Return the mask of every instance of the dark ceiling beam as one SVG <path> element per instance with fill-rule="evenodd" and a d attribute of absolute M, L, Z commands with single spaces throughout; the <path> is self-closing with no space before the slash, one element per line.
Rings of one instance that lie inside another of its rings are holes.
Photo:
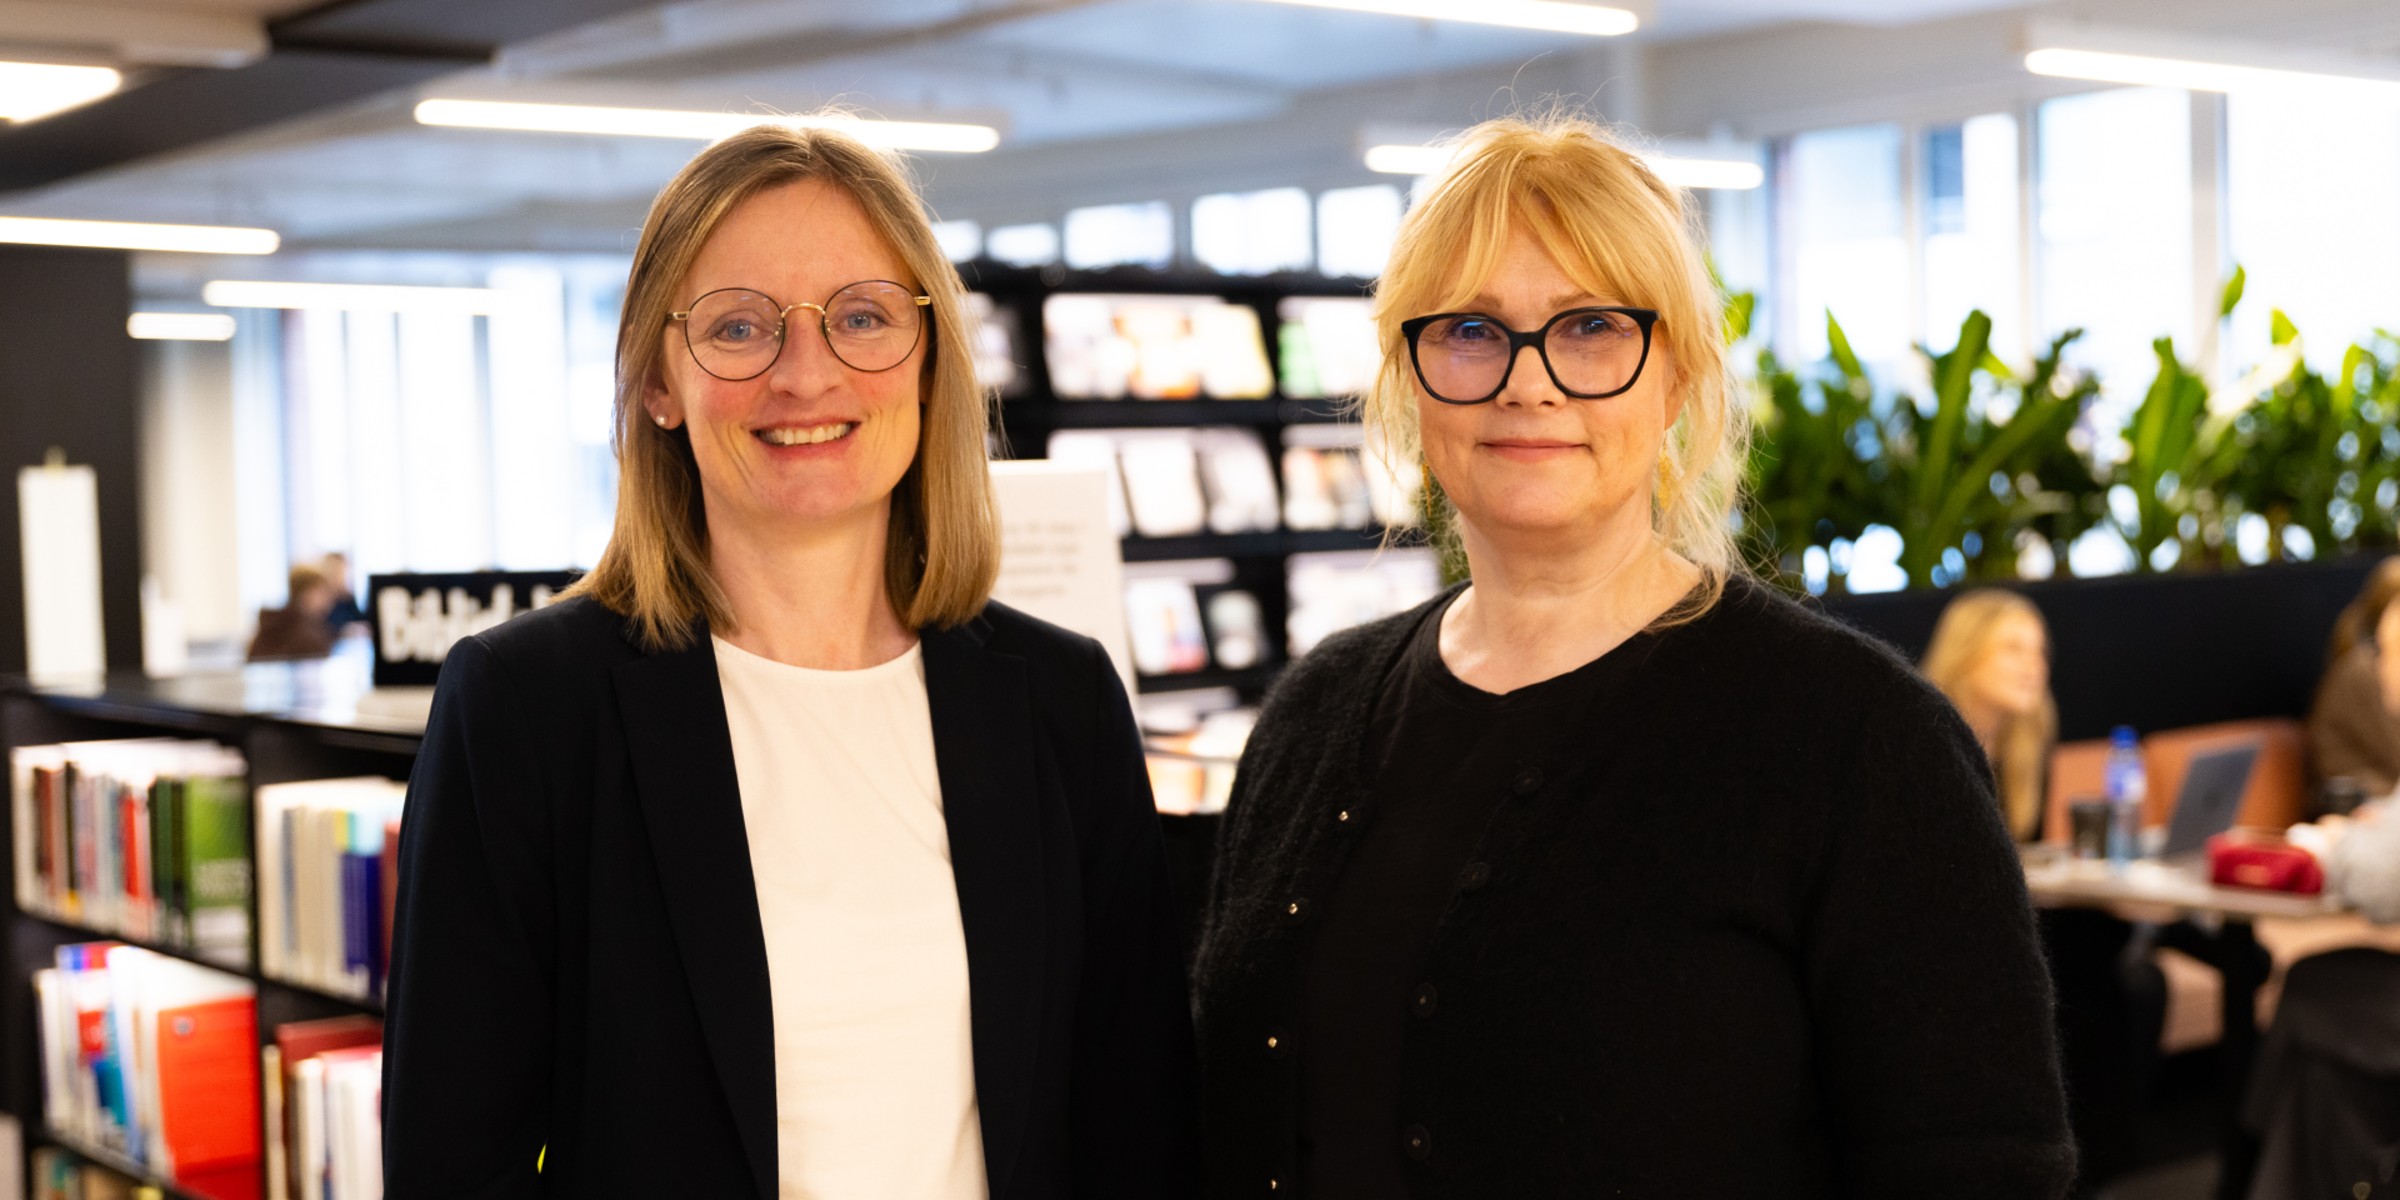
<path fill-rule="evenodd" d="M 124 91 L 98 102 L 30 124 L 0 126 L 0 193 L 24 190 L 262 128 L 325 109 L 353 103 L 486 63 L 501 47 L 650 5 L 649 0 L 337 0 L 271 24 L 269 55 L 248 66 L 226 70 L 180 69 L 146 72 Z"/>

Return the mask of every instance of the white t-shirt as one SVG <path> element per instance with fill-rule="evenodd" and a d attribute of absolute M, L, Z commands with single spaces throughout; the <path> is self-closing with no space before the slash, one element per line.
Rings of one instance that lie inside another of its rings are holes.
<path fill-rule="evenodd" d="M 948 846 L 920 646 L 887 663 L 857 671 L 822 671 L 781 664 L 714 638 L 768 960 L 774 1028 L 780 1200 L 985 1200 L 988 1194 L 973 1073 L 967 958 Z"/>

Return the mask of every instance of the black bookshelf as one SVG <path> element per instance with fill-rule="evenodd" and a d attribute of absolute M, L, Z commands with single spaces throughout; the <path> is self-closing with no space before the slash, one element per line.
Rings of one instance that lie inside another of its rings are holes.
<path fill-rule="evenodd" d="M 1050 432 L 1063 429 L 1233 426 L 1257 431 L 1274 456 L 1288 427 L 1357 421 L 1349 400 L 1287 397 L 1281 394 L 1280 303 L 1294 297 L 1365 299 L 1368 283 L 1296 274 L 1233 278 L 1204 272 L 1120 268 L 1098 271 L 1014 268 L 980 260 L 960 266 L 967 287 L 987 295 L 1013 325 L 1019 382 L 1003 396 L 994 424 L 1003 452 L 1010 457 L 1042 457 Z M 1054 295 L 1082 293 L 1211 296 L 1255 310 L 1277 392 L 1265 398 L 1250 400 L 1065 399 L 1051 392 L 1042 320 L 1044 301 Z M 1145 693 L 1228 686 L 1255 703 L 1282 665 L 1289 604 L 1285 561 L 1295 553 L 1375 549 L 1387 543 L 1382 529 L 1280 530 L 1154 538 L 1133 535 L 1121 541 L 1127 563 L 1226 558 L 1235 562 L 1233 586 L 1251 592 L 1259 602 L 1268 658 L 1249 668 L 1139 677 L 1136 688 Z"/>
<path fill-rule="evenodd" d="M 295 780 L 373 774 L 404 780 L 421 738 L 422 718 L 358 710 L 367 690 L 363 647 L 352 646 L 332 661 L 259 665 L 165 681 L 121 674 L 84 686 L 36 687 L 20 677 L 0 678 L 0 747 L 144 737 L 202 738 L 232 746 L 244 755 L 248 789 Z M 56 1133 L 43 1110 L 38 1017 L 31 981 L 35 971 L 53 964 L 57 948 L 71 943 L 108 940 L 155 951 L 248 981 L 255 991 L 257 1028 L 262 1048 L 283 1024 L 353 1014 L 381 1015 L 380 1001 L 333 994 L 261 972 L 254 896 L 249 966 L 235 969 L 183 949 L 19 909 L 15 903 L 13 821 L 0 822 L 0 859 L 7 861 L 11 884 L 0 892 L 0 922 L 6 925 L 6 980 L 0 988 L 0 1109 L 19 1119 L 29 1146 L 52 1145 L 188 1200 L 259 1200 L 256 1171 L 174 1182 L 149 1174 L 127 1158 Z M 254 1112 L 264 1113 L 262 1093 L 248 1098 Z"/>

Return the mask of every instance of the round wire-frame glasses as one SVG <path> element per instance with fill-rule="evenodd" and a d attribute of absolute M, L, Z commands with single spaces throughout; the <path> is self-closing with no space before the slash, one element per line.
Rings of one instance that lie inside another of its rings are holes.
<path fill-rule="evenodd" d="M 801 309 L 815 310 L 817 326 L 829 349 L 846 367 L 866 373 L 879 373 L 900 365 L 922 340 L 925 322 L 921 312 L 931 305 L 931 297 L 889 280 L 866 280 L 841 287 L 822 304 L 806 302 L 782 305 L 759 290 L 739 287 L 716 289 L 695 299 L 688 309 L 668 313 L 669 320 L 683 324 L 686 345 L 696 364 L 711 376 L 734 383 L 756 378 L 774 366 L 786 344 L 790 314 Z"/>
<path fill-rule="evenodd" d="M 1551 380 L 1563 394 L 1575 399 L 1604 399 L 1623 394 L 1634 386 L 1645 366 L 1659 312 L 1655 309 L 1627 306 L 1586 306 L 1561 311 L 1535 330 L 1523 333 L 1486 314 L 1469 312 L 1431 314 L 1404 321 L 1399 327 L 1410 353 L 1412 368 L 1428 395 L 1443 403 L 1462 406 L 1490 402 L 1505 389 L 1523 348 L 1533 346 Z M 1550 344 L 1553 331 L 1563 322 L 1578 318 L 1596 319 L 1622 341 L 1622 322 L 1638 328 L 1639 347 L 1626 370 L 1622 347 L 1598 352 L 1594 357 L 1613 361 L 1578 365 L 1577 372 L 1599 372 L 1595 375 L 1578 374 L 1575 387 L 1561 375 Z M 1471 367 L 1438 364 L 1430 376 L 1421 343 L 1426 332 L 1437 327 L 1456 333 L 1481 325 L 1487 342 L 1495 335 L 1505 335 L 1506 355 L 1482 359 Z M 1480 394 L 1473 394 L 1496 365 L 1498 374 Z M 1438 386 L 1432 375 L 1442 375 L 1445 384 Z M 1464 395 L 1455 394 L 1462 383 L 1467 385 Z"/>

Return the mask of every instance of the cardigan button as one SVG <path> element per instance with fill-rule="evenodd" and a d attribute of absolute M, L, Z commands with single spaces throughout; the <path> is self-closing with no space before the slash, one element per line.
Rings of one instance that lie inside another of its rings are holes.
<path fill-rule="evenodd" d="M 1457 884 L 1463 892 L 1479 892 L 1490 882 L 1491 870 L 1488 864 L 1479 861 L 1470 863 L 1462 870 Z"/>
<path fill-rule="evenodd" d="M 1288 901 L 1285 911 L 1287 922 L 1295 925 L 1304 922 L 1310 909 L 1307 901 L 1303 898 Z"/>
<path fill-rule="evenodd" d="M 1352 821 L 1353 813 L 1346 809 L 1338 811 L 1335 818 L 1337 823 L 1346 824 Z"/>
<path fill-rule="evenodd" d="M 1414 1016 L 1421 1019 L 1429 1018 L 1435 1014 L 1438 1006 L 1438 991 L 1432 983 L 1422 983 L 1417 989 L 1412 1000 L 1411 1011 Z"/>
<path fill-rule="evenodd" d="M 1423 1162 L 1429 1159 L 1431 1151 L 1431 1134 L 1423 1125 L 1411 1125 L 1404 1130 L 1404 1150 L 1408 1158 L 1414 1161 Z"/>
<path fill-rule="evenodd" d="M 1513 781 L 1512 788 L 1515 795 L 1521 797 L 1529 797 L 1542 787 L 1545 781 L 1543 772 L 1537 767 L 1528 766 L 1519 772 Z"/>
<path fill-rule="evenodd" d="M 1267 1182 L 1267 1190 L 1271 1192 L 1279 1190 L 1280 1186 L 1280 1181 L 1278 1178 L 1270 1177 Z"/>
<path fill-rule="evenodd" d="M 1288 1051 L 1288 1040 L 1278 1031 L 1269 1031 L 1264 1040 L 1264 1045 L 1269 1057 L 1274 1058 L 1282 1058 Z"/>

